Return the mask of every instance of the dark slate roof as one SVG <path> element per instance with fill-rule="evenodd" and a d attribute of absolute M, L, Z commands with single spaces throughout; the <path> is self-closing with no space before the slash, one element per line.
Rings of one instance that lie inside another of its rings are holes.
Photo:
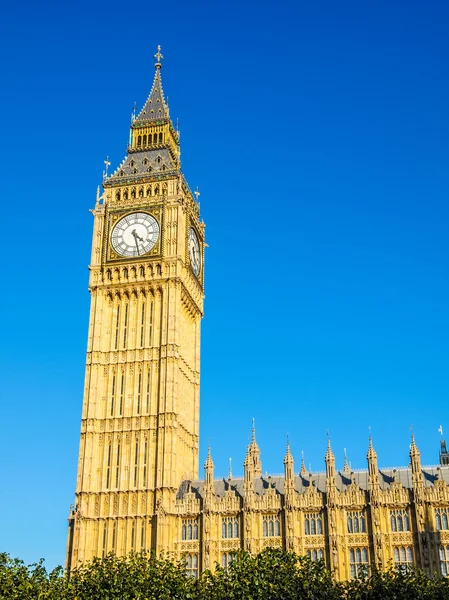
<path fill-rule="evenodd" d="M 122 178 L 130 179 L 134 177 L 138 178 L 143 176 L 164 174 L 177 171 L 178 169 L 172 156 L 167 148 L 157 148 L 155 149 L 138 151 L 127 154 L 123 161 L 113 174 L 107 181 L 112 183 Z"/>
<path fill-rule="evenodd" d="M 166 104 L 163 92 L 161 76 L 161 68 L 157 66 L 151 90 L 149 95 L 141 111 L 133 123 L 143 123 L 147 121 L 169 118 L 169 112 L 167 104 Z"/>
<path fill-rule="evenodd" d="M 412 473 L 410 468 L 403 467 L 395 469 L 379 469 L 379 481 L 381 489 L 385 490 L 389 488 L 395 477 L 406 489 L 412 489 Z M 353 476 L 358 487 L 363 490 L 368 490 L 368 471 L 355 471 L 351 475 L 339 471 L 336 476 L 337 489 L 344 492 L 351 483 L 351 476 Z M 263 495 L 271 482 L 277 492 L 284 495 L 284 475 L 277 475 L 270 478 L 265 477 L 255 478 L 254 483 L 256 494 Z M 204 481 L 183 482 L 178 491 L 178 498 L 182 498 L 189 488 L 201 497 L 203 496 Z M 438 466 L 433 467 L 426 467 L 422 469 L 425 487 L 432 487 L 437 478 Z M 326 476 L 324 472 L 311 474 L 313 484 L 319 492 L 326 492 Z M 214 487 L 215 495 L 221 497 L 228 488 L 229 483 L 226 479 L 214 480 Z M 308 477 L 295 476 L 295 488 L 300 493 L 304 493 L 310 485 Z M 230 483 L 231 489 L 242 497 L 244 478 L 233 478 Z M 449 485 L 449 467 L 440 467 L 440 478 Z"/>

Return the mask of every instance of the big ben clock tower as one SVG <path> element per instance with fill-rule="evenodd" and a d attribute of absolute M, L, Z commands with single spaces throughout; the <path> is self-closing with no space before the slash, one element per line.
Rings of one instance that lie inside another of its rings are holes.
<path fill-rule="evenodd" d="M 75 567 L 79 562 L 112 552 L 121 555 L 144 549 L 170 550 L 169 534 L 164 523 L 174 509 L 176 492 L 182 480 L 198 477 L 199 378 L 200 374 L 200 326 L 203 310 L 203 276 L 204 224 L 200 221 L 199 208 L 180 169 L 179 136 L 171 121 L 161 82 L 162 55 L 158 47 L 153 85 L 141 112 L 132 121 L 127 155 L 116 171 L 103 180 L 103 195 L 98 194 L 95 208 L 89 290 L 91 302 L 75 508 L 70 515 L 67 554 L 67 568 Z"/>

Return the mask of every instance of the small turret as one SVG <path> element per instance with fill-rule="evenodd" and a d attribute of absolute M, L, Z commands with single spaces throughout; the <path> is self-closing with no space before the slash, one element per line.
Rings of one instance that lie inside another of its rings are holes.
<path fill-rule="evenodd" d="M 441 435 L 439 457 L 441 466 L 449 466 L 449 454 L 446 443 L 445 439 L 443 437 L 443 429 L 441 425 L 440 424 L 439 431 Z"/>
<path fill-rule="evenodd" d="M 418 448 L 416 444 L 414 435 L 412 432 L 412 440 L 410 448 L 410 456 L 412 475 L 413 489 L 414 487 L 415 493 L 423 488 L 423 478 L 421 466 L 420 453 Z"/>
<path fill-rule="evenodd" d="M 284 461 L 285 489 L 286 493 L 294 491 L 294 460 L 290 450 L 290 445 L 287 441 L 287 448 Z"/>
<path fill-rule="evenodd" d="M 307 473 L 307 468 L 306 470 L 304 455 L 304 451 L 302 451 L 301 462 L 300 475 L 304 478 L 306 477 Z"/>
<path fill-rule="evenodd" d="M 374 448 L 371 435 L 369 435 L 369 445 L 367 454 L 368 468 L 368 474 L 369 488 L 371 493 L 376 492 L 379 488 L 379 476 L 378 467 L 377 454 Z"/>
<path fill-rule="evenodd" d="M 204 464 L 205 477 L 205 481 L 204 490 L 205 494 L 212 494 L 214 489 L 214 483 L 213 485 L 214 477 L 214 464 L 212 460 L 210 445 L 208 448 L 208 452 L 206 460 Z"/>
<path fill-rule="evenodd" d="M 326 469 L 326 486 L 328 497 L 336 490 L 336 480 L 335 461 L 335 457 L 333 452 L 331 446 L 330 438 L 328 438 L 327 449 L 325 457 Z"/>

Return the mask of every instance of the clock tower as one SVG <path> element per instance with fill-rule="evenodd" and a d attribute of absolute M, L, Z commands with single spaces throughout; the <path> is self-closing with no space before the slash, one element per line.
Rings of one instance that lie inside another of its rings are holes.
<path fill-rule="evenodd" d="M 177 490 L 182 480 L 198 478 L 199 379 L 200 375 L 200 325 L 203 312 L 203 279 L 204 223 L 200 221 L 199 207 L 181 171 L 179 134 L 173 126 L 164 96 L 161 77 L 162 57 L 159 47 L 155 57 L 155 75 L 150 93 L 140 113 L 133 116 L 127 153 L 122 163 L 112 175 L 105 173 L 102 195 L 98 191 L 95 209 L 89 286 L 91 301 L 75 507 L 70 514 L 66 565 L 71 568 L 83 561 L 112 552 L 120 555 L 143 550 L 170 551 L 170 538 L 166 521 L 174 510 Z"/>

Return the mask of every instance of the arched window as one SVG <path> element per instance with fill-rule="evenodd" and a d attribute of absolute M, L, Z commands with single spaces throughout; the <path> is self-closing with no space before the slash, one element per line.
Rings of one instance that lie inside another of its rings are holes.
<path fill-rule="evenodd" d="M 398 515 L 397 520 L 397 529 L 400 533 L 401 532 L 404 530 L 403 524 L 403 520 L 402 515 Z"/>
<path fill-rule="evenodd" d="M 231 538 L 232 538 L 233 529 L 231 520 L 228 524 L 228 537 Z"/>
<path fill-rule="evenodd" d="M 274 524 L 272 520 L 270 520 L 269 523 L 269 536 L 274 536 Z"/>
<path fill-rule="evenodd" d="M 392 532 L 396 532 L 397 531 L 396 522 L 396 517 L 393 515 L 391 515 L 391 530 Z"/>
<path fill-rule="evenodd" d="M 198 539 L 198 526 L 197 521 L 194 521 L 193 528 L 193 539 Z"/>
<path fill-rule="evenodd" d="M 448 528 L 448 517 L 447 512 L 445 509 L 442 513 L 442 529 L 447 530 Z"/>
<path fill-rule="evenodd" d="M 224 540 L 227 536 L 227 526 L 225 522 L 223 520 L 222 527 L 222 537 Z"/>
<path fill-rule="evenodd" d="M 436 516 L 436 528 L 437 530 L 441 530 L 442 528 L 441 517 L 439 513 L 437 513 Z"/>
<path fill-rule="evenodd" d="M 306 518 L 305 521 L 305 535 L 310 535 L 310 525 L 309 518 Z"/>
<path fill-rule="evenodd" d="M 404 530 L 406 531 L 410 531 L 410 523 L 409 518 L 407 512 L 405 512 L 404 517 Z"/>
<path fill-rule="evenodd" d="M 144 190 L 143 187 L 140 187 L 139 190 L 139 198 L 143 198 L 144 194 Z"/>
<path fill-rule="evenodd" d="M 274 522 L 274 534 L 275 536 L 279 536 L 280 534 L 280 524 L 279 519 L 276 519 Z"/>
<path fill-rule="evenodd" d="M 128 200 L 128 190 L 125 190 L 123 196 L 124 200 Z"/>
<path fill-rule="evenodd" d="M 137 139 L 137 146 L 139 146 L 140 147 L 142 143 L 142 137 L 140 134 Z"/>
<path fill-rule="evenodd" d="M 263 523 L 263 536 L 266 537 L 268 536 L 268 524 L 266 520 L 264 520 Z"/>
<path fill-rule="evenodd" d="M 145 274 L 145 271 L 143 266 L 141 266 L 139 270 L 139 274 L 142 278 Z"/>
<path fill-rule="evenodd" d="M 312 519 L 311 522 L 311 535 L 315 535 L 316 533 L 316 523 L 315 519 Z"/>
<path fill-rule="evenodd" d="M 151 191 L 151 186 L 148 186 L 146 192 L 147 190 L 147 196 L 151 196 L 152 194 L 151 195 L 152 189 Z"/>
<path fill-rule="evenodd" d="M 353 529 L 354 533 L 358 533 L 359 531 L 359 521 L 357 517 L 354 517 L 353 520 Z"/>
<path fill-rule="evenodd" d="M 134 200 L 136 197 L 136 188 L 132 188 L 131 195 L 131 196 Z"/>
<path fill-rule="evenodd" d="M 159 143 L 162 143 L 163 141 L 163 134 L 161 133 L 159 133 Z"/>
<path fill-rule="evenodd" d="M 361 514 L 360 517 L 360 531 L 364 533 L 365 531 L 366 533 L 366 523 L 365 518 L 363 514 Z"/>
<path fill-rule="evenodd" d="M 239 536 L 239 526 L 238 521 L 239 520 L 235 519 L 234 524 L 234 538 L 238 538 Z"/>
<path fill-rule="evenodd" d="M 120 190 L 117 191 L 115 196 L 117 201 L 120 201 L 121 195 Z"/>
<path fill-rule="evenodd" d="M 190 523 L 187 528 L 187 539 L 190 540 L 192 539 L 192 526 Z"/>
<path fill-rule="evenodd" d="M 353 532 L 353 528 L 352 517 L 349 516 L 347 521 L 348 529 L 348 533 L 352 533 Z"/>
<path fill-rule="evenodd" d="M 156 144 L 157 142 L 157 135 L 158 134 L 154 133 L 153 138 L 153 143 Z"/>
<path fill-rule="evenodd" d="M 143 135 L 143 145 L 146 146 L 147 144 L 147 135 L 145 135 L 147 134 Z"/>

